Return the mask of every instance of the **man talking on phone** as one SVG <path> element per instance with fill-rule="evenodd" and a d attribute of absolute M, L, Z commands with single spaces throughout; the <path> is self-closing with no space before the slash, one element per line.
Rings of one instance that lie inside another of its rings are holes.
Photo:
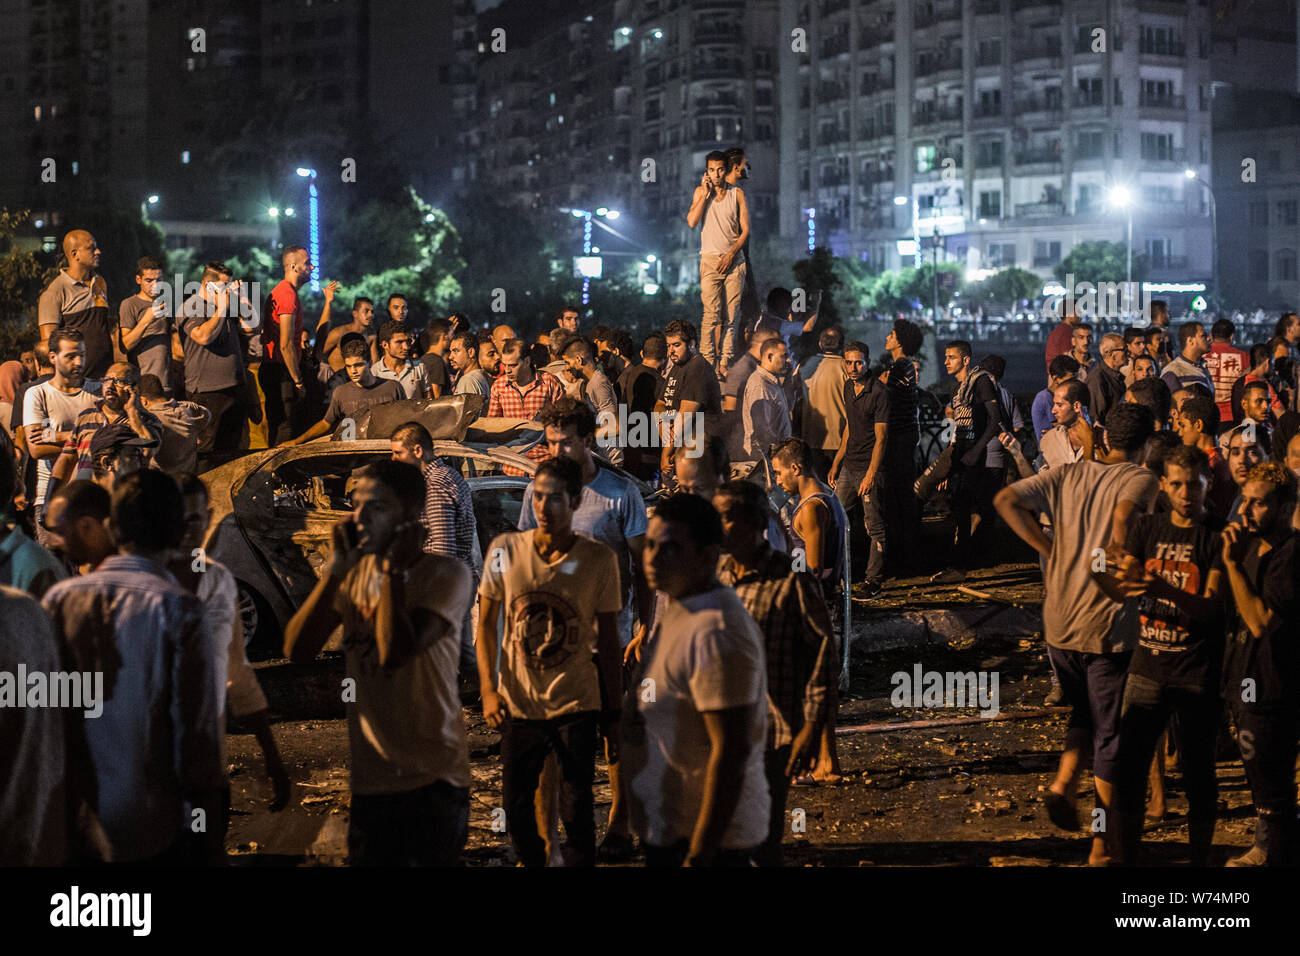
<path fill-rule="evenodd" d="M 727 183 L 728 163 L 726 154 L 715 150 L 706 155 L 706 171 L 694 193 L 685 219 L 692 230 L 702 222 L 700 261 L 701 293 L 703 306 L 700 352 L 722 379 L 735 353 L 737 320 L 748 267 L 743 248 L 749 236 L 749 213 L 743 190 Z"/>

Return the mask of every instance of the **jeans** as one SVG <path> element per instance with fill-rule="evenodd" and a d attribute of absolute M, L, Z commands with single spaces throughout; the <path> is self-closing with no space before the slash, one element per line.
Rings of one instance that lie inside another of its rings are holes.
<path fill-rule="evenodd" d="M 717 271 L 719 255 L 702 255 L 700 261 L 701 296 L 703 307 L 700 336 L 700 353 L 712 366 L 718 363 L 720 350 L 722 363 L 729 365 L 735 353 L 740 301 L 748 266 L 746 262 L 735 262 L 726 274 Z M 720 335 L 720 348 L 714 341 Z"/>
<path fill-rule="evenodd" d="M 1166 686 L 1141 675 L 1128 674 L 1123 698 L 1119 745 L 1119 766 L 1114 803 L 1127 864 L 1135 863 L 1141 841 L 1148 770 L 1155 755 L 1159 740 L 1171 714 L 1178 715 L 1178 742 L 1184 787 L 1189 807 L 1188 818 L 1193 865 L 1203 864 L 1212 842 L 1218 792 L 1215 762 L 1215 745 L 1222 706 L 1217 692 Z"/>
<path fill-rule="evenodd" d="M 546 758 L 552 751 L 557 755 L 562 779 L 560 810 L 572 864 L 580 866 L 594 866 L 596 851 L 593 785 L 599 714 L 593 710 L 546 720 L 511 719 L 505 724 L 502 734 L 503 799 L 509 831 L 518 856 L 525 866 L 544 866 L 546 862 L 545 840 L 538 834 L 535 810 L 535 794 Z"/>
<path fill-rule="evenodd" d="M 468 837 L 469 793 L 467 788 L 456 787 L 445 781 L 438 781 L 427 786 L 403 793 L 372 795 L 352 795 L 348 836 L 349 866 L 455 866 Z"/>
<path fill-rule="evenodd" d="M 882 579 L 887 550 L 887 528 L 884 516 L 885 485 L 882 474 L 878 473 L 867 495 L 859 496 L 858 489 L 865 475 L 865 469 L 842 466 L 835 485 L 835 494 L 847 512 L 854 503 L 861 500 L 864 526 L 870 539 L 866 577 L 866 581 L 879 583 Z"/>

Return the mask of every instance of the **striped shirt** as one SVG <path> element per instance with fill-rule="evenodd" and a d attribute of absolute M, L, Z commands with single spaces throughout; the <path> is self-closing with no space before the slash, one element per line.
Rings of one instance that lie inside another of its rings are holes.
<path fill-rule="evenodd" d="M 793 572 L 789 555 L 774 551 L 764 543 L 758 567 L 740 576 L 732 558 L 725 554 L 718 565 L 718 581 L 732 587 L 763 635 L 767 672 L 769 716 L 768 744 L 771 749 L 789 745 L 803 725 L 825 721 L 829 686 L 838 676 L 834 637 L 829 610 L 815 578 L 807 572 Z"/>
<path fill-rule="evenodd" d="M 477 533 L 471 491 L 463 477 L 440 460 L 434 459 L 423 464 L 426 493 L 421 523 L 426 532 L 422 550 L 426 553 L 443 555 L 460 559 L 469 565 L 471 561 L 473 536 Z"/>

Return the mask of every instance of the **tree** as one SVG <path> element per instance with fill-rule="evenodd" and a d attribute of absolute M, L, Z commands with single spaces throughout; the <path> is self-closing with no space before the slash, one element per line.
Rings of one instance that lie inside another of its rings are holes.
<path fill-rule="evenodd" d="M 973 305 L 988 303 L 1013 304 L 1023 299 L 1035 299 L 1041 297 L 1043 280 L 1033 272 L 1015 267 L 1010 267 L 1001 270 L 983 280 L 966 283 L 962 290 L 962 296 Z"/>
<path fill-rule="evenodd" d="M 29 210 L 13 211 L 0 207 L 0 320 L 8 327 L 31 323 L 33 328 L 39 294 L 57 272 L 54 255 L 22 249 L 15 243 L 14 238 L 19 229 L 30 217 Z"/>
<path fill-rule="evenodd" d="M 1076 283 L 1124 283 L 1127 277 L 1127 247 L 1125 243 L 1114 243 L 1107 241 L 1094 241 L 1077 244 L 1071 251 L 1054 269 L 1054 276 L 1063 283 L 1072 274 Z M 1148 263 L 1146 253 L 1135 253 L 1132 258 L 1132 277 L 1135 282 L 1141 282 L 1146 276 Z"/>

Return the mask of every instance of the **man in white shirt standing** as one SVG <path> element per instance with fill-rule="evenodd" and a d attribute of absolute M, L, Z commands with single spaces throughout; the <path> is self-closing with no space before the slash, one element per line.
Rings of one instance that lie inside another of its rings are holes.
<path fill-rule="evenodd" d="M 729 166 L 724 152 L 715 150 L 706 155 L 706 172 L 694 193 L 685 219 L 692 230 L 703 221 L 700 258 L 701 295 L 703 305 L 700 352 L 722 379 L 734 355 L 739 307 L 748 267 L 743 250 L 750 232 L 748 207 L 742 190 L 725 182 Z"/>
<path fill-rule="evenodd" d="M 409 330 L 405 323 L 397 320 L 389 320 L 382 325 L 377 335 L 382 355 L 380 359 L 372 365 L 370 371 L 376 378 L 396 381 L 404 388 L 406 399 L 418 399 L 428 397 L 430 393 L 425 367 L 422 363 L 410 361 L 411 339 Z"/>
<path fill-rule="evenodd" d="M 94 406 L 98 397 L 98 382 L 87 383 L 84 376 L 86 348 L 82 335 L 74 330 L 59 328 L 50 332 L 49 349 L 55 371 L 51 379 L 28 389 L 24 397 L 23 424 L 30 454 L 37 460 L 37 488 L 35 500 L 37 534 L 39 543 L 46 545 L 49 539 L 42 520 L 45 508 L 45 491 L 49 482 L 52 466 L 63 451 L 76 419 L 81 412 Z M 67 454 L 75 454 L 76 448 L 70 448 Z"/>
<path fill-rule="evenodd" d="M 715 574 L 722 542 L 721 519 L 708 501 L 692 495 L 676 494 L 659 503 L 645 536 L 648 583 L 669 597 L 642 655 L 642 667 L 627 698 L 623 758 L 633 825 L 644 845 L 647 866 L 746 866 L 767 836 L 770 797 L 763 767 L 767 726 L 767 678 L 762 634 L 733 589 L 720 585 Z"/>

